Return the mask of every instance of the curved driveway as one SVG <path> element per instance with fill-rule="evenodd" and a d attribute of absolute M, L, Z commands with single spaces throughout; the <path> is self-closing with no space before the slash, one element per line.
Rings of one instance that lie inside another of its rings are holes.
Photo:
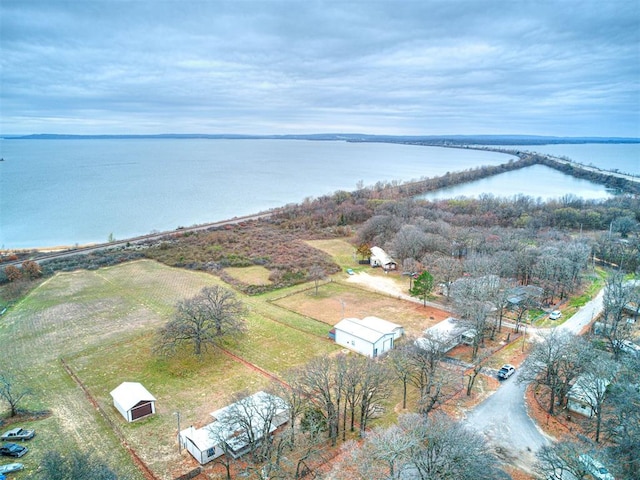
<path fill-rule="evenodd" d="M 512 377 L 504 381 L 496 392 L 469 412 L 464 422 L 484 435 L 495 448 L 496 454 L 505 462 L 514 464 L 527 471 L 531 471 L 535 458 L 535 452 L 540 448 L 550 442 L 549 438 L 540 430 L 527 413 L 524 396 L 526 385 L 521 383 L 517 382 L 518 370 Z"/>

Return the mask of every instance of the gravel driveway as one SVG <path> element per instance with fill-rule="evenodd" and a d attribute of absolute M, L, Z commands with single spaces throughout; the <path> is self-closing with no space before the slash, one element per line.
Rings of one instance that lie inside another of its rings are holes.
<path fill-rule="evenodd" d="M 507 463 L 513 464 L 526 471 L 532 471 L 535 460 L 535 452 L 540 448 L 550 442 L 550 438 L 541 431 L 529 416 L 526 410 L 524 397 L 525 385 L 517 382 L 518 370 L 512 377 L 503 381 L 499 389 L 492 395 L 468 413 L 464 421 L 467 425 L 482 433 L 494 448 L 497 456 Z"/>

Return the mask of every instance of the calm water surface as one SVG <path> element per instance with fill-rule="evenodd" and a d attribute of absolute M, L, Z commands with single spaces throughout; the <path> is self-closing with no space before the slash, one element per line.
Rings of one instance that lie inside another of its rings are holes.
<path fill-rule="evenodd" d="M 582 164 L 594 166 L 602 169 L 613 170 L 617 170 L 622 173 L 626 173 L 640 175 L 640 143 L 635 143 L 631 144 L 571 144 L 533 145 L 509 146 L 508 149 L 518 149 L 524 151 L 532 151 L 562 157 L 567 157 L 572 160 Z"/>
<path fill-rule="evenodd" d="M 392 144 L 273 140 L 157 139 L 83 140 L 0 140 L 0 207 L 0 248 L 13 248 L 106 242 L 110 234 L 119 239 L 255 213 L 339 190 L 354 190 L 360 181 L 366 186 L 381 181 L 402 181 L 435 176 L 480 165 L 493 165 L 503 163 L 512 157 L 499 153 Z"/>
<path fill-rule="evenodd" d="M 495 165 L 510 160 L 508 155 L 484 151 L 377 143 L 353 143 L 329 141 L 173 139 L 0 140 L 0 218 L 0 248 L 20 248 L 105 242 L 111 234 L 118 239 L 251 214 L 341 190 L 354 190 L 359 182 L 368 187 L 380 181 L 407 181 L 485 165 Z M 609 195 L 601 186 L 567 176 L 546 167 L 539 166 L 504 174 L 437 193 L 437 197 L 476 196 L 484 192 L 506 197 L 520 194 L 544 198 L 559 197 L 569 193 L 588 198 L 603 198 Z M 569 157 L 579 162 L 627 172 L 638 172 L 639 145 L 551 145 L 520 148 Z M 618 158 L 618 164 L 607 164 L 609 158 Z M 592 152 L 599 152 L 597 161 Z"/>
<path fill-rule="evenodd" d="M 598 199 L 607 198 L 612 196 L 602 185 L 571 177 L 551 168 L 541 165 L 536 165 L 526 168 L 504 173 L 465 184 L 430 192 L 419 197 L 430 200 L 461 197 L 477 197 L 482 194 L 491 194 L 497 197 L 514 197 L 518 195 L 526 195 L 536 199 L 546 200 L 563 197 L 569 194 L 586 199 Z"/>

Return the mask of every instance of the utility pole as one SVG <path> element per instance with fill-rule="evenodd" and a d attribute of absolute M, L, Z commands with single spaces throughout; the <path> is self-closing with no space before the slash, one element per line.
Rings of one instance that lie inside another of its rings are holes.
<path fill-rule="evenodd" d="M 181 412 L 178 411 L 174 412 L 174 414 L 177 418 L 177 426 L 178 430 L 177 435 L 179 450 L 179 454 L 181 454 L 181 450 L 180 431 L 180 413 Z"/>

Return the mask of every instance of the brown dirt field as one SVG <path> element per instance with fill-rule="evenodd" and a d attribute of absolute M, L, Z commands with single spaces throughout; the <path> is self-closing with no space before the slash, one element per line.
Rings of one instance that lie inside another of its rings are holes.
<path fill-rule="evenodd" d="M 448 312 L 429 306 L 425 307 L 420 304 L 378 293 L 364 289 L 356 285 L 340 284 L 333 282 L 319 287 L 317 296 L 314 289 L 307 290 L 276 300 L 274 303 L 280 306 L 331 325 L 336 325 L 343 317 L 353 317 L 362 318 L 368 316 L 376 316 L 402 325 L 408 335 L 420 335 L 423 331 L 450 316 Z"/>

